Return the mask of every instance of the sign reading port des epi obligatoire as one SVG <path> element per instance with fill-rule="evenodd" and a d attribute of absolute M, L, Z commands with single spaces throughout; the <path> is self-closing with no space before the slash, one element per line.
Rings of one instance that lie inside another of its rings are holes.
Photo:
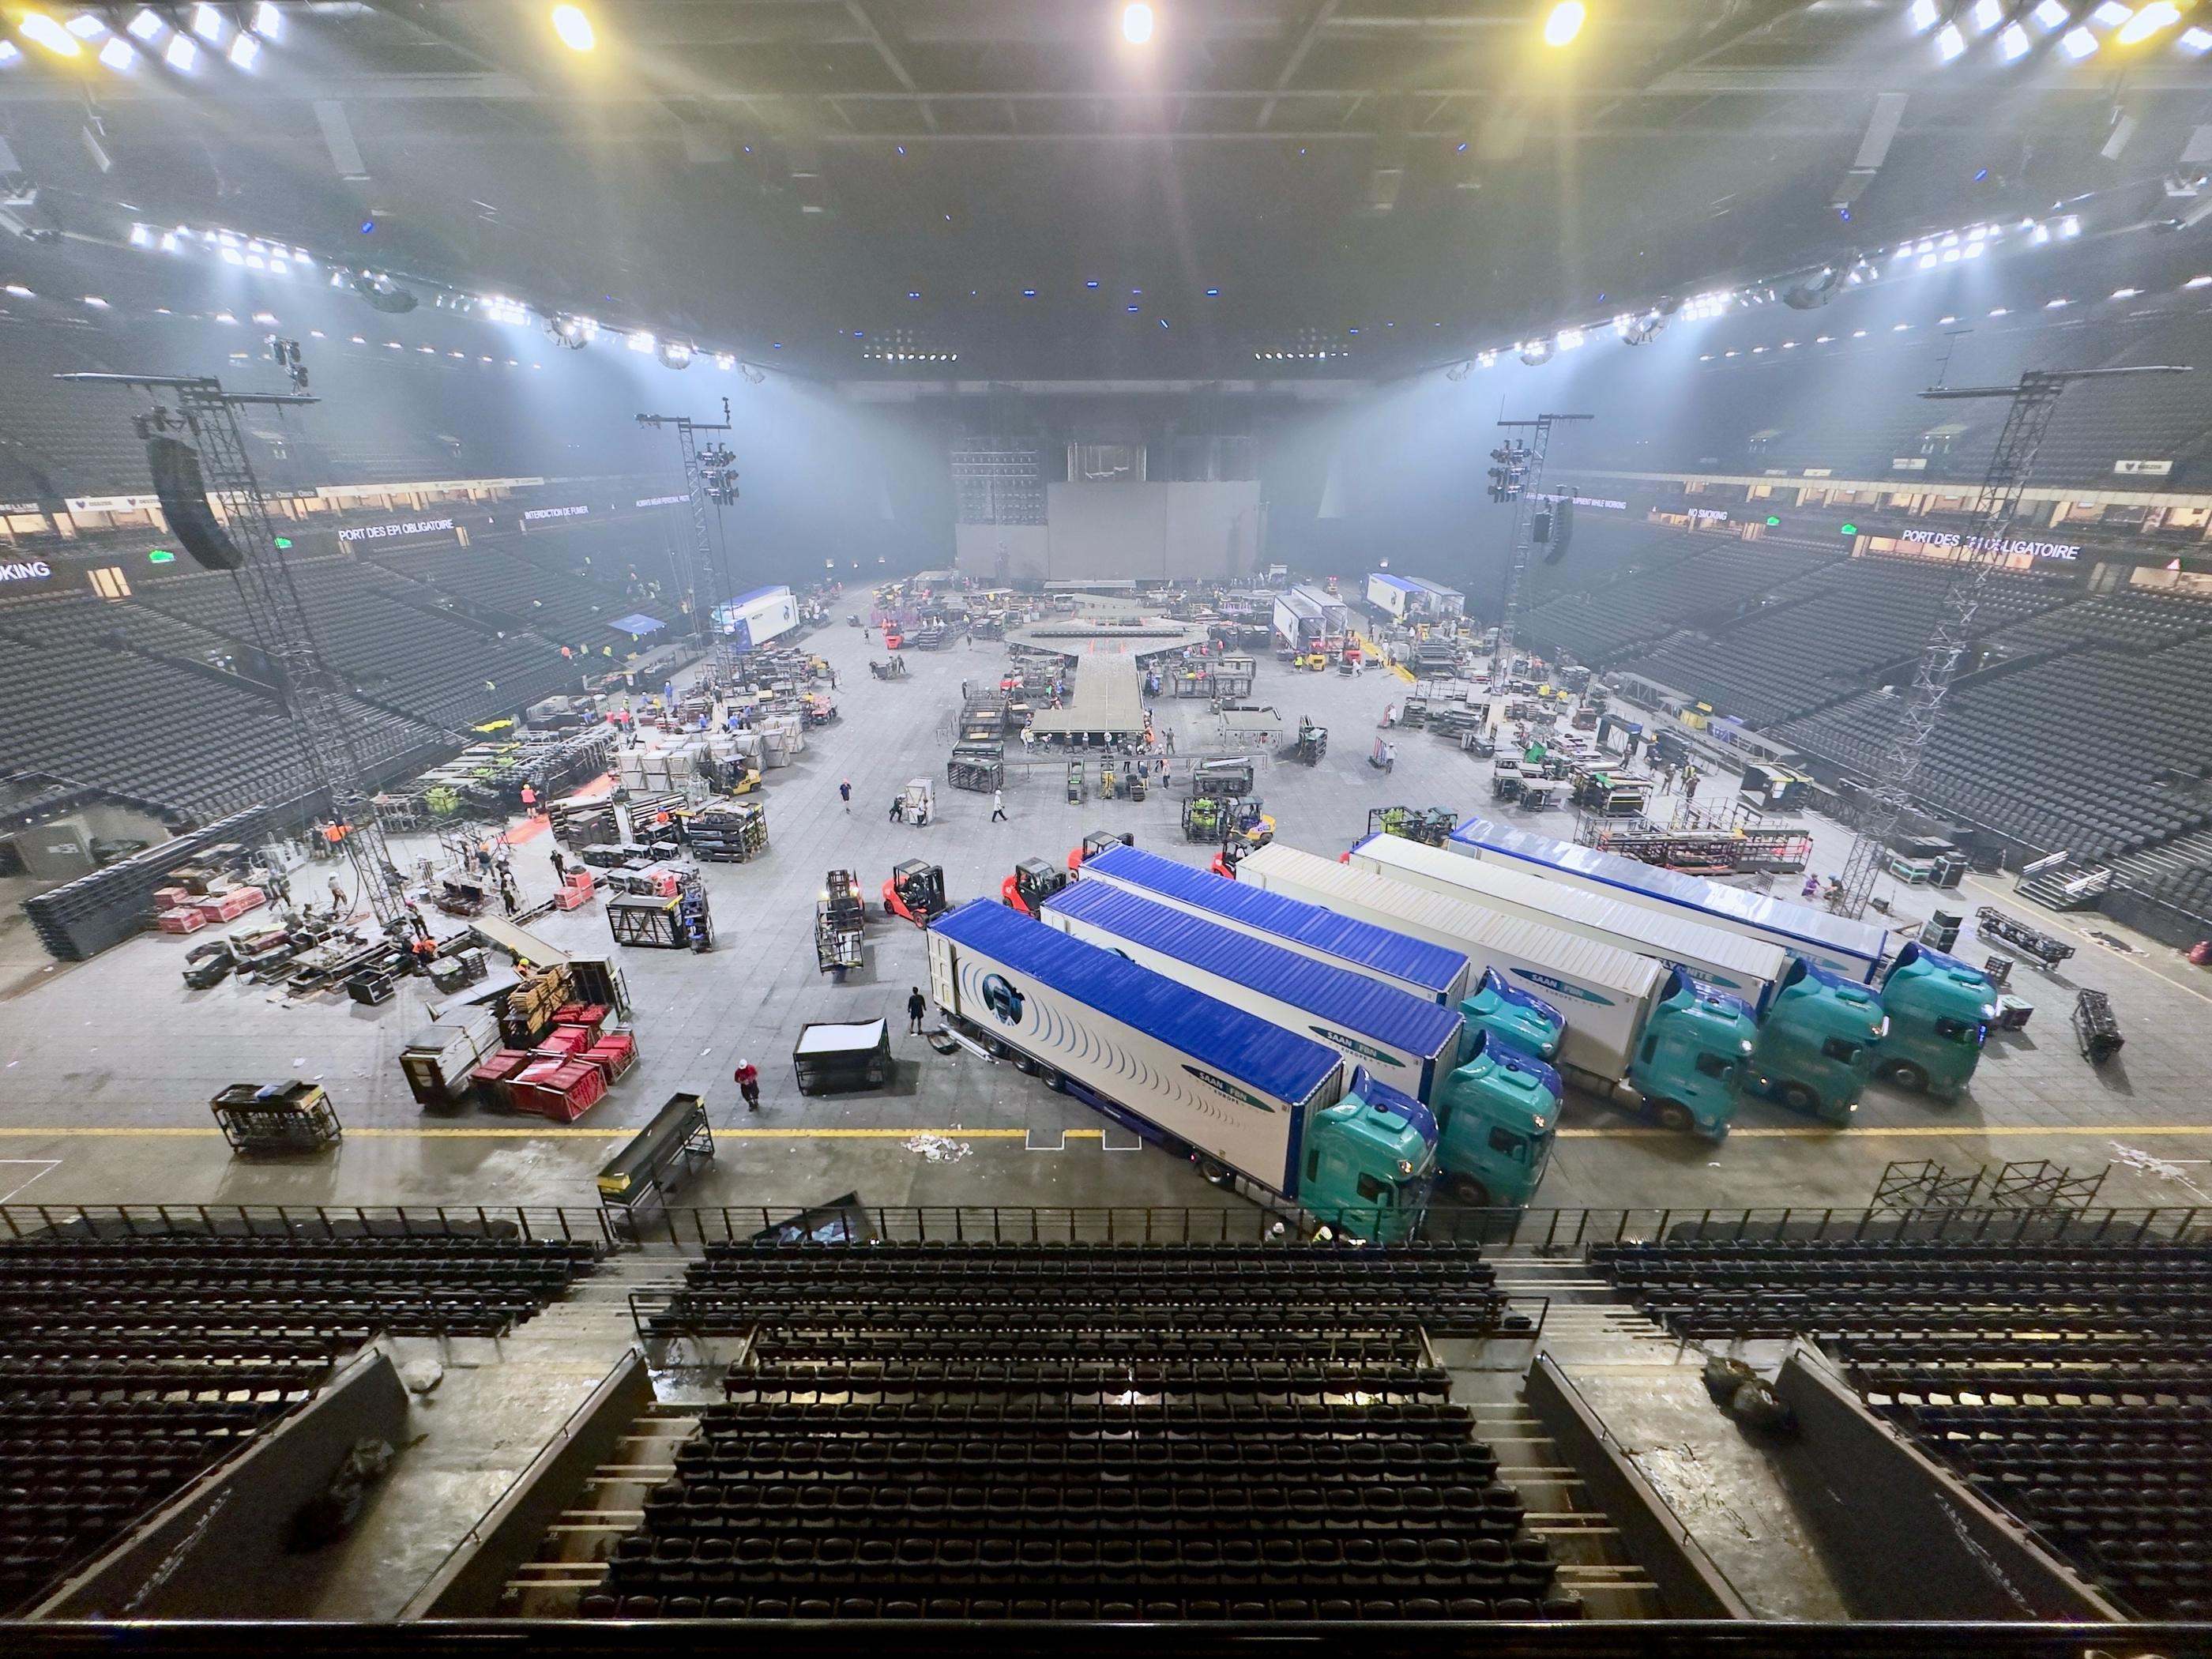
<path fill-rule="evenodd" d="M 443 519 L 396 522 L 380 525 L 349 527 L 338 531 L 338 538 L 342 543 L 380 540 L 395 538 L 453 531 L 456 523 L 451 517 Z"/>

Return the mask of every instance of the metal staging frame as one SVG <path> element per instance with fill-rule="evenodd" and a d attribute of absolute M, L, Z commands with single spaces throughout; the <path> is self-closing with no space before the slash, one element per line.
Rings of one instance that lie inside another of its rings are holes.
<path fill-rule="evenodd" d="M 2182 366 L 2157 365 L 2074 371 L 2027 371 L 2015 386 L 1929 389 L 1921 397 L 1940 402 L 2009 398 L 2010 404 L 1972 507 L 1963 545 L 1969 553 L 1954 568 L 1936 626 L 1922 652 L 1910 692 L 1890 731 L 1881 770 L 1870 788 L 1854 842 L 1830 904 L 1836 913 L 1855 919 L 1863 917 L 1887 857 L 1889 842 L 1908 810 L 1950 686 L 1972 636 L 1976 614 L 1990 575 L 2002 564 L 2004 543 L 2061 396 L 2069 385 L 2082 380 L 2190 372 Z"/>
<path fill-rule="evenodd" d="M 1498 422 L 1499 428 L 1528 433 L 1526 469 L 1515 499 L 1515 518 L 1491 677 L 1493 684 L 1502 686 L 1510 672 L 1515 638 L 1520 629 L 1525 603 L 1527 570 L 1534 547 L 1534 520 L 1543 481 L 1549 441 L 1554 422 L 1592 420 L 1591 415 L 1546 413 L 1533 420 Z"/>
<path fill-rule="evenodd" d="M 728 400 L 724 400 L 725 422 L 719 423 L 696 422 L 690 417 L 640 414 L 635 419 L 641 427 L 673 427 L 677 434 L 688 495 L 692 537 L 689 555 L 678 555 L 677 575 L 684 595 L 690 605 L 693 632 L 700 645 L 710 652 L 718 684 L 732 680 L 732 654 L 726 635 L 713 624 L 713 611 L 730 598 L 726 558 L 719 556 L 710 534 L 709 502 L 696 435 L 702 432 L 730 432 Z"/>
<path fill-rule="evenodd" d="M 343 683 L 323 658 L 251 462 L 238 412 L 244 406 L 301 407 L 319 400 L 303 394 L 228 394 L 216 377 L 173 377 L 78 373 L 56 376 L 63 381 L 141 391 L 155 398 L 155 408 L 135 422 L 141 438 L 182 429 L 197 444 L 205 491 L 244 559 L 233 574 L 258 647 L 278 672 L 284 706 L 307 769 L 310 795 L 326 793 L 334 823 L 345 829 L 339 844 L 351 866 L 360 893 L 387 933 L 404 932 L 408 914 L 398 874 L 371 799 L 367 775 L 353 738 Z M 173 399 L 173 411 L 160 400 Z"/>

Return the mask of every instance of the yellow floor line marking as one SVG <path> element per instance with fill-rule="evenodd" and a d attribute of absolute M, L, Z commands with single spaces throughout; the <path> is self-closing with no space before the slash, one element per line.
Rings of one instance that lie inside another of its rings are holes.
<path fill-rule="evenodd" d="M 1729 1139 L 2004 1139 L 2212 1138 L 2212 1124 L 2187 1125 L 2041 1126 L 1958 1124 L 1833 1128 L 1815 1127 L 1742 1127 L 1731 1130 Z M 717 1138 L 737 1139 L 909 1139 L 921 1134 L 960 1140 L 1026 1140 L 1029 1132 L 1023 1128 L 870 1127 L 785 1128 L 716 1127 Z M 592 1127 L 540 1126 L 360 1127 L 344 1131 L 348 1139 L 615 1139 L 635 1134 L 642 1125 Z M 44 1127 L 0 1127 L 0 1140 L 88 1138 L 222 1139 L 219 1129 L 187 1127 L 70 1126 Z M 1690 1138 L 1655 1126 L 1559 1129 L 1558 1137 L 1567 1139 L 1655 1139 L 1693 1144 Z M 1065 1132 L 1066 1139 L 1103 1139 L 1103 1129 L 1072 1127 Z"/>

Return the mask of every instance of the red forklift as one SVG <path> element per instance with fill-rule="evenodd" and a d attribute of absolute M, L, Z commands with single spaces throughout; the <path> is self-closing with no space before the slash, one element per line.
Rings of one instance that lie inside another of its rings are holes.
<path fill-rule="evenodd" d="M 1067 886 L 1072 878 L 1066 871 L 1054 868 L 1046 859 L 1032 858 L 1021 860 L 1002 884 L 1002 897 L 1006 904 L 1027 916 L 1036 917 L 1044 901 Z"/>
<path fill-rule="evenodd" d="M 1118 846 L 1134 846 L 1134 835 L 1130 832 L 1113 832 L 1099 830 L 1089 833 L 1079 847 L 1071 850 L 1066 860 L 1066 868 L 1072 877 L 1079 874 L 1081 866 L 1093 858 Z"/>
<path fill-rule="evenodd" d="M 943 867 L 915 860 L 899 863 L 881 890 L 885 914 L 906 919 L 919 927 L 927 927 L 933 920 L 949 910 Z"/>

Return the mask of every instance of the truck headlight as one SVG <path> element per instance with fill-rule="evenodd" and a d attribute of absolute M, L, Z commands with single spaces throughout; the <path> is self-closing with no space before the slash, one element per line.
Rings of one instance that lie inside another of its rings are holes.
<path fill-rule="evenodd" d="M 1413 1166 L 1411 1162 L 1402 1159 L 1399 1161 L 1398 1167 L 1401 1175 L 1410 1175 L 1413 1171 Z"/>

